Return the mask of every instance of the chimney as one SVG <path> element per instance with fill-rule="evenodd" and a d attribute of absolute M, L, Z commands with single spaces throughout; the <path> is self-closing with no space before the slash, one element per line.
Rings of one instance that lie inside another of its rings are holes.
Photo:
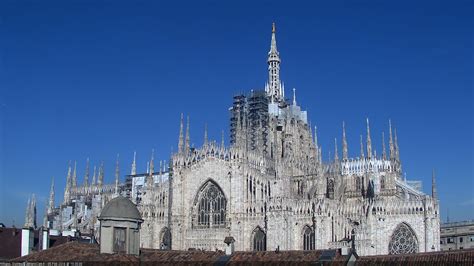
<path fill-rule="evenodd" d="M 31 253 L 33 246 L 34 237 L 34 233 L 33 228 L 29 227 L 26 227 L 22 229 L 21 242 L 21 256 L 25 256 Z"/>
<path fill-rule="evenodd" d="M 342 247 L 340 253 L 341 251 L 341 255 L 344 256 L 345 256 L 349 255 L 350 251 L 350 248 L 348 247 Z"/>
<path fill-rule="evenodd" d="M 232 236 L 228 236 L 224 238 L 224 243 L 227 244 L 225 251 L 225 254 L 228 256 L 232 255 L 234 251 L 234 244 L 235 240 Z"/>
<path fill-rule="evenodd" d="M 41 234 L 41 241 L 42 245 L 41 246 L 42 250 L 45 250 L 49 248 L 49 229 L 45 227 L 42 227 Z"/>

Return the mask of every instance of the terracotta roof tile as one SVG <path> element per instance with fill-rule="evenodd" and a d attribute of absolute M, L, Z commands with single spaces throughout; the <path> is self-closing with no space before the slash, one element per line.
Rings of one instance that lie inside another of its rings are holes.
<path fill-rule="evenodd" d="M 442 251 L 435 252 L 417 253 L 412 254 L 390 255 L 367 256 L 361 257 L 357 260 L 357 265 L 377 265 L 390 263 L 388 264 L 392 265 L 417 265 L 421 264 L 438 265 L 456 264 L 467 265 L 473 265 L 474 261 L 474 249 L 463 249 L 465 250 Z"/>
<path fill-rule="evenodd" d="M 221 251 L 215 251 L 217 252 L 209 251 L 167 251 L 146 249 L 142 249 L 140 257 L 142 262 L 168 262 L 172 264 L 175 262 L 185 262 L 208 263 L 213 263 L 217 261 L 221 256 L 226 255 Z"/>
<path fill-rule="evenodd" d="M 120 254 L 100 254 L 99 245 L 95 244 L 75 242 L 67 242 L 67 243 L 39 252 L 11 260 L 11 262 L 82 262 L 86 264 L 99 262 L 113 264 L 118 263 L 128 265 L 150 264 L 179 265 L 209 265 L 213 264 L 224 265 L 244 265 L 253 264 L 286 265 L 313 265 L 319 263 L 335 265 L 345 265 L 350 256 L 342 256 L 339 250 L 335 252 L 322 250 L 308 251 L 286 251 L 236 252 L 231 256 L 227 256 L 221 251 L 167 251 L 148 249 L 141 249 L 140 256 Z M 378 265 L 382 264 L 399 265 L 416 265 L 423 264 L 436 265 L 457 264 L 474 265 L 474 249 L 462 250 L 398 255 L 390 255 L 358 257 L 357 265 Z M 324 257 L 328 259 L 323 261 Z"/>
<path fill-rule="evenodd" d="M 325 250 L 315 250 L 313 251 L 277 251 L 279 252 L 272 251 L 250 252 L 235 252 L 231 257 L 229 261 L 228 265 L 241 265 L 249 263 L 268 263 L 272 265 L 286 265 L 290 264 L 297 265 L 313 265 L 320 260 Z M 349 257 L 347 256 L 342 256 L 339 251 L 336 251 L 331 261 L 330 260 L 331 265 L 345 265 Z"/>
<path fill-rule="evenodd" d="M 36 252 L 29 255 L 13 259 L 11 262 L 111 262 L 115 261 L 120 262 L 138 262 L 138 258 L 132 255 L 114 254 L 100 254 L 98 244 L 83 243 L 72 241 L 61 245 L 44 250 L 40 252 Z"/>
<path fill-rule="evenodd" d="M 39 252 L 11 260 L 11 262 L 94 262 L 118 262 L 132 265 L 139 264 L 155 263 L 171 265 L 192 264 L 208 265 L 217 263 L 221 265 L 241 265 L 251 263 L 269 263 L 273 265 L 308 265 L 313 264 L 318 261 L 323 253 L 321 250 L 313 251 L 281 251 L 277 252 L 273 251 L 255 252 L 236 252 L 231 256 L 226 256 L 224 252 L 220 251 L 167 251 L 148 249 L 141 249 L 141 253 L 139 257 L 138 256 L 119 254 L 100 254 L 99 245 L 95 244 L 75 242 L 70 242 Z M 347 261 L 347 257 L 341 256 L 339 252 L 336 252 L 332 262 L 343 265 Z"/>

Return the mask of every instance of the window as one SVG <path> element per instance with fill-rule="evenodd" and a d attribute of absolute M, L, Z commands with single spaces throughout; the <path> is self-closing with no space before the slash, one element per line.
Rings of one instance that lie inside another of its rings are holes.
<path fill-rule="evenodd" d="M 464 242 L 463 241 L 463 237 L 460 237 L 459 240 L 460 243 Z"/>
<path fill-rule="evenodd" d="M 168 227 L 164 227 L 162 230 L 161 234 L 161 238 L 160 249 L 165 250 L 170 250 L 171 248 L 171 233 L 169 228 Z"/>
<path fill-rule="evenodd" d="M 450 237 L 447 238 L 447 243 L 454 243 L 454 239 Z"/>
<path fill-rule="evenodd" d="M 225 226 L 226 216 L 226 205 L 227 201 L 222 191 L 214 181 L 209 181 L 202 186 L 195 200 L 195 207 L 197 210 L 197 226 L 204 227 L 221 227 Z"/>
<path fill-rule="evenodd" d="M 253 235 L 253 251 L 265 251 L 266 249 L 266 235 L 264 231 L 259 227 L 258 227 L 254 230 Z"/>
<path fill-rule="evenodd" d="M 395 230 L 392 235 L 389 245 L 389 254 L 401 254 L 414 253 L 418 252 L 418 242 L 415 234 L 411 228 L 406 223 L 400 223 Z"/>
<path fill-rule="evenodd" d="M 327 191 L 327 195 L 328 193 L 327 197 L 333 199 L 334 197 L 334 182 L 331 178 L 328 182 Z"/>
<path fill-rule="evenodd" d="M 314 230 L 310 227 L 309 226 L 305 226 L 305 228 L 303 236 L 303 249 L 306 250 L 315 250 L 315 234 Z"/>
<path fill-rule="evenodd" d="M 442 238 L 440 241 L 440 244 L 444 244 L 444 242 Z"/>
<path fill-rule="evenodd" d="M 361 190 L 361 181 L 359 176 L 356 176 L 356 190 L 359 191 Z"/>
<path fill-rule="evenodd" d="M 474 236 L 470 236 L 470 242 L 474 242 Z"/>
<path fill-rule="evenodd" d="M 113 236 L 113 241 L 114 239 L 113 246 L 113 251 L 116 252 L 120 253 L 121 252 L 126 252 L 126 228 L 114 227 Z"/>

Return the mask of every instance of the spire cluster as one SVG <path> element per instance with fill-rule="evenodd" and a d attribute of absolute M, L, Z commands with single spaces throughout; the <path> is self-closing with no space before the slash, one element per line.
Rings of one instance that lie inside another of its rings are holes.
<path fill-rule="evenodd" d="M 29 198 L 28 199 L 25 216 L 25 222 L 24 227 L 27 228 L 35 228 L 37 227 L 36 220 L 37 211 L 36 206 L 36 199 L 35 194 L 31 194 L 33 195 Z"/>
<path fill-rule="evenodd" d="M 363 140 L 363 135 L 360 135 L 360 158 L 365 158 L 369 159 L 377 157 L 376 151 L 373 150 L 372 143 L 370 128 L 369 120 L 367 117 L 366 122 L 366 128 L 367 132 L 365 146 Z M 389 121 L 389 138 L 390 158 L 388 158 L 396 164 L 394 165 L 398 165 L 398 170 L 401 170 L 401 166 L 399 154 L 398 141 L 397 137 L 395 132 L 395 138 L 392 137 L 392 127 L 390 119 Z M 348 160 L 348 146 L 346 136 L 346 132 L 345 122 L 342 123 L 342 160 Z M 386 161 L 387 157 L 385 143 L 385 135 L 382 131 L 382 159 Z"/>
<path fill-rule="evenodd" d="M 188 155 L 190 151 L 190 120 L 188 115 L 187 117 L 186 136 L 183 135 L 184 123 L 184 117 L 183 113 L 181 113 L 180 126 L 180 130 L 178 144 L 178 154 L 184 154 Z"/>
<path fill-rule="evenodd" d="M 64 191 L 64 198 L 62 205 L 70 204 L 72 199 L 78 194 L 85 193 L 87 194 L 92 193 L 97 190 L 102 191 L 102 189 L 108 190 L 112 189 L 113 194 L 118 196 L 121 192 L 120 181 L 120 164 L 119 160 L 120 156 L 121 155 L 117 154 L 115 166 L 114 183 L 107 185 L 104 182 L 105 174 L 104 161 L 100 161 L 98 168 L 94 164 L 93 171 L 92 181 L 89 182 L 90 161 L 87 157 L 83 185 L 79 187 L 74 184 L 77 183 L 77 163 L 74 164 L 74 168 L 73 168 L 70 160 L 68 163 L 66 181 L 66 185 Z M 50 214 L 54 212 L 54 181 L 53 179 L 51 186 L 49 201 L 46 205 L 46 213 Z M 154 150 L 152 150 L 151 160 L 148 163 L 147 170 L 147 174 L 151 176 L 155 173 Z M 133 161 L 131 167 L 131 175 L 137 175 L 136 151 L 133 156 Z M 166 172 L 166 161 L 160 161 L 160 167 L 159 172 L 161 173 Z"/>

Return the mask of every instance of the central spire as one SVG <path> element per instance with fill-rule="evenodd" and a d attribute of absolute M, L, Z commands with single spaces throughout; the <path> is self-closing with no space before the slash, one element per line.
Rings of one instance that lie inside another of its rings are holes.
<path fill-rule="evenodd" d="M 269 78 L 267 86 L 267 93 L 269 97 L 271 97 L 272 102 L 276 102 L 282 100 L 282 95 L 283 95 L 281 82 L 279 77 L 280 67 L 280 62 L 281 62 L 277 48 L 276 41 L 276 36 L 275 38 L 276 33 L 275 22 L 272 25 L 272 32 L 271 45 L 270 50 L 268 54 L 268 58 L 267 62 L 269 66 L 268 68 L 269 74 Z"/>

